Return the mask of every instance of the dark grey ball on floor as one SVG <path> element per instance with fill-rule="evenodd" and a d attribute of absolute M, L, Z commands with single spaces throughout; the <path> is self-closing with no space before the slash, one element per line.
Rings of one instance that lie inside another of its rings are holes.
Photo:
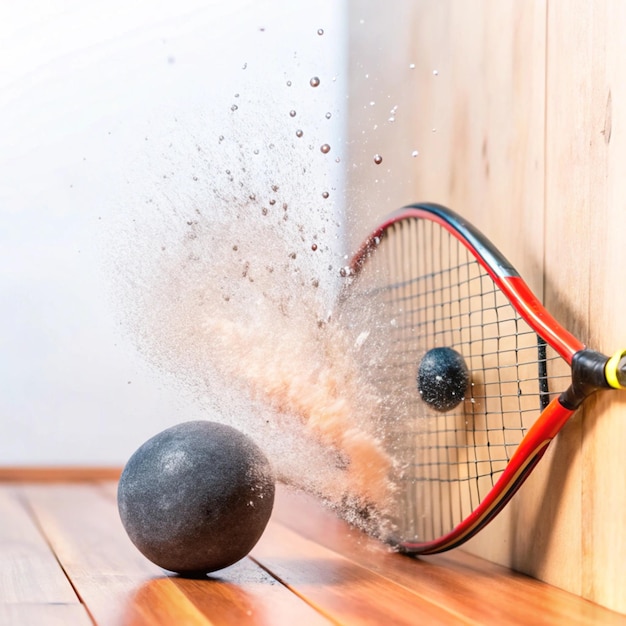
<path fill-rule="evenodd" d="M 121 520 L 132 542 L 150 560 L 164 569 L 183 574 L 195 575 L 225 568 L 246 556 L 260 538 L 269 520 L 274 503 L 275 481 L 269 461 L 260 449 L 248 436 L 227 425 L 206 421 L 191 421 L 169 428 L 149 439 L 130 458 L 120 478 L 118 489 L 118 506 Z"/>

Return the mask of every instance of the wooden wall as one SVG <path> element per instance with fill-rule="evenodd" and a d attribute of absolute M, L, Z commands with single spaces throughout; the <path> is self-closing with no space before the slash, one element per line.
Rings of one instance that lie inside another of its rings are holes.
<path fill-rule="evenodd" d="M 626 254 L 626 95 L 626 2 L 619 0 L 397 0 L 379 1 L 350 0 L 350 57 L 348 220 L 352 248 L 382 215 L 409 202 L 427 200 L 445 203 L 469 218 L 505 253 L 561 322 L 591 346 L 609 352 L 626 345 L 626 286 L 622 285 Z M 515 568 L 608 607 L 626 613 L 626 394 L 599 397 L 575 416 L 503 515 L 467 545 L 469 551 Z M 380 166 L 372 162 L 376 153 L 384 157 Z"/>

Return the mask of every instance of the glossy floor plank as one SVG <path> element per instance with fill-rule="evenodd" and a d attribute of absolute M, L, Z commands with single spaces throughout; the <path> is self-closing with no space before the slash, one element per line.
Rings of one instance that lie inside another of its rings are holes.
<path fill-rule="evenodd" d="M 20 493 L 13 488 L 0 489 L 0 597 L 2 605 L 78 604 L 78 600 L 55 556 L 20 498 Z"/>
<path fill-rule="evenodd" d="M 282 489 L 281 497 L 274 513 L 274 519 L 295 530 L 302 536 L 349 557 L 360 565 L 412 590 L 425 600 L 445 607 L 450 611 L 481 624 L 546 624 L 590 625 L 597 624 L 626 625 L 626 616 L 611 611 L 559 589 L 458 550 L 417 559 L 397 554 L 387 546 L 346 525 L 331 512 L 320 506 L 309 496 Z M 301 515 L 299 511 L 307 511 L 307 515 Z"/>
<path fill-rule="evenodd" d="M 164 625 L 201 626 L 298 626 L 404 624 L 626 624 L 626 617 L 600 608 L 577 597 L 459 551 L 418 560 L 397 555 L 386 546 L 348 526 L 310 497 L 279 487 L 274 514 L 266 532 L 250 556 L 231 567 L 202 578 L 188 579 L 169 574 L 146 560 L 130 542 L 118 518 L 115 482 L 90 479 L 84 482 L 0 483 L 0 625 L 17 626 L 39 624 L 130 626 Z"/>

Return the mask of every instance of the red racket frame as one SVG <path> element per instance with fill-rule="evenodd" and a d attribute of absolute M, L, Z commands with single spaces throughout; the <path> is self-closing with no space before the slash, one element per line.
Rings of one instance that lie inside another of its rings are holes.
<path fill-rule="evenodd" d="M 455 213 L 444 207 L 434 204 L 414 204 L 406 207 L 392 214 L 371 234 L 351 260 L 351 269 L 356 275 L 367 261 L 368 256 L 374 253 L 380 239 L 386 230 L 399 221 L 411 218 L 426 219 L 438 223 L 461 242 L 472 254 L 491 277 L 529 326 L 542 338 L 571 366 L 575 355 L 586 349 L 585 345 L 560 325 L 548 312 L 512 266 L 489 241 L 482 233 Z M 398 549 L 415 554 L 431 554 L 451 549 L 461 544 L 478 532 L 497 515 L 513 496 L 542 457 L 551 441 L 575 412 L 575 408 L 568 408 L 562 404 L 561 398 L 555 398 L 543 411 L 522 440 L 496 484 L 473 512 L 448 533 L 437 539 L 425 542 L 403 542 Z"/>

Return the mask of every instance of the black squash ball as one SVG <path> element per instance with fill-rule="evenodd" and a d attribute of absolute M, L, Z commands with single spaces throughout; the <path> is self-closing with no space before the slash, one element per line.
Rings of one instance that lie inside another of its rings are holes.
<path fill-rule="evenodd" d="M 222 569 L 245 557 L 261 537 L 272 512 L 275 490 L 275 481 L 269 461 L 260 449 L 248 436 L 227 425 L 206 421 L 191 421 L 169 428 L 149 439 L 131 457 L 123 470 L 118 487 L 118 506 L 121 520 L 132 542 L 147 558 L 164 569 L 188 575 L 198 575 Z"/>
<path fill-rule="evenodd" d="M 442 412 L 450 411 L 463 401 L 469 382 L 469 371 L 461 354 L 449 347 L 438 347 L 427 351 L 420 362 L 417 379 L 418 390 L 424 402 L 437 411 Z"/>

